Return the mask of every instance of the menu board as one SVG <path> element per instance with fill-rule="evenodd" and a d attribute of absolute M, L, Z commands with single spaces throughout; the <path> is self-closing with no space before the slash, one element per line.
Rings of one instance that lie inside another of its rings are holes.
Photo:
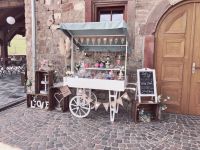
<path fill-rule="evenodd" d="M 151 96 L 155 97 L 155 102 L 157 102 L 157 91 L 156 82 L 155 71 L 154 69 L 144 68 L 142 69 L 138 69 L 137 72 L 137 91 L 138 89 L 137 93 L 139 98 L 139 101 L 141 101 L 141 97 L 146 97 Z"/>
<path fill-rule="evenodd" d="M 139 74 L 140 80 L 140 93 L 143 94 L 154 94 L 154 82 L 153 73 L 152 71 L 148 71 L 142 72 L 142 70 Z"/>

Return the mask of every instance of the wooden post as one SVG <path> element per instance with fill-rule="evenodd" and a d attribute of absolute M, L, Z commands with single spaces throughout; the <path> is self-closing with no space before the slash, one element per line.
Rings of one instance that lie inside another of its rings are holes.
<path fill-rule="evenodd" d="M 8 60 L 8 46 L 7 48 L 8 44 L 6 40 L 5 39 L 5 35 L 4 37 L 1 48 L 1 56 L 3 59 L 3 64 L 4 70 L 7 66 Z"/>

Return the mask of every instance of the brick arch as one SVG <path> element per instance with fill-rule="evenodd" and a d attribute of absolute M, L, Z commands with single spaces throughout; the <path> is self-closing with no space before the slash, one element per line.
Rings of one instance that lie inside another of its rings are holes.
<path fill-rule="evenodd" d="M 149 16 L 145 25 L 143 25 L 140 29 L 140 34 L 143 35 L 149 35 L 153 34 L 156 30 L 157 25 L 159 21 L 162 17 L 165 12 L 171 7 L 171 5 L 168 0 L 162 0 L 155 8 Z"/>
<path fill-rule="evenodd" d="M 143 61 L 144 67 L 153 68 L 154 68 L 154 47 L 155 43 L 154 38 L 155 40 L 154 33 L 156 32 L 157 26 L 162 17 L 172 6 L 172 4 L 170 4 L 169 0 L 162 0 L 155 8 L 149 16 L 147 20 L 146 24 L 140 27 L 140 35 L 143 35 L 145 39 L 144 48 L 144 63 Z M 174 5 L 180 2 L 185 1 L 183 0 L 177 0 L 177 2 L 174 2 L 173 5 Z"/>

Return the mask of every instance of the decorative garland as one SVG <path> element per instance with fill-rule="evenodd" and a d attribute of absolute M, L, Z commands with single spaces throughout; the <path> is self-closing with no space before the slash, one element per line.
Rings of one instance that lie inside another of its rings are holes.
<path fill-rule="evenodd" d="M 123 106 L 123 101 L 121 100 L 125 99 L 129 101 L 131 100 L 126 91 L 122 96 L 120 96 L 116 101 L 106 102 L 108 103 L 103 103 L 96 101 L 94 103 L 95 110 L 97 110 L 101 104 L 103 105 L 106 111 L 108 111 L 108 109 L 110 105 L 114 108 L 116 108 L 116 104 L 118 104 L 122 106 Z M 82 99 L 86 101 L 87 104 L 90 104 L 93 100 L 85 94 L 83 94 L 82 97 Z"/>

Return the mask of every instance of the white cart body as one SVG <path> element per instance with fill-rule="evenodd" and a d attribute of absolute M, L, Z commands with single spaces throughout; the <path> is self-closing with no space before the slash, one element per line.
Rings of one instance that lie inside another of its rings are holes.
<path fill-rule="evenodd" d="M 64 84 L 70 86 L 68 87 L 78 88 L 91 89 L 102 90 L 119 91 L 124 91 L 126 86 L 126 81 L 122 80 L 123 81 L 119 80 L 112 80 L 96 79 L 80 78 L 68 77 L 64 77 Z"/>

